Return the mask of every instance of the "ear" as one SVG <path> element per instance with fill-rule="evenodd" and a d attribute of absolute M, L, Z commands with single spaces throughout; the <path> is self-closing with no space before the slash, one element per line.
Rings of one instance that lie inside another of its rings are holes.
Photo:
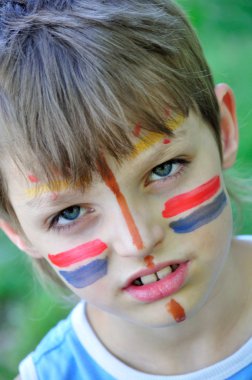
<path fill-rule="evenodd" d="M 221 137 L 223 156 L 223 169 L 229 168 L 235 163 L 238 147 L 238 140 L 239 142 L 238 133 L 238 125 L 237 121 L 235 99 L 234 94 L 230 87 L 226 84 L 223 83 L 216 85 L 215 90 L 220 109 L 220 119 Z"/>
<path fill-rule="evenodd" d="M 26 240 L 22 235 L 21 233 L 15 231 L 15 229 L 6 221 L 2 219 L 0 219 L 0 227 L 7 236 L 12 242 L 15 245 L 22 251 L 35 258 L 42 258 L 42 256 L 36 252 L 35 251 L 26 241 Z"/>

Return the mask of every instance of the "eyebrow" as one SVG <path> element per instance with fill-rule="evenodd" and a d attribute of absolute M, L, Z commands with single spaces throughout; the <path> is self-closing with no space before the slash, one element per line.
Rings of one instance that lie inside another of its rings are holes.
<path fill-rule="evenodd" d="M 146 135 L 141 138 L 141 136 L 139 142 L 135 144 L 133 152 L 130 154 L 130 158 L 134 158 L 138 156 L 143 152 L 154 145 L 158 142 L 165 138 L 165 134 L 164 133 L 149 131 Z M 167 120 L 165 124 L 168 129 L 169 127 L 169 130 L 174 131 L 178 129 L 181 125 L 185 119 L 185 117 L 184 116 L 179 114 L 176 118 Z"/>
<path fill-rule="evenodd" d="M 49 190 L 43 193 L 43 192 L 37 193 L 39 192 L 35 192 L 33 197 L 26 202 L 26 206 L 28 206 L 34 208 L 40 208 L 44 207 L 51 208 L 63 207 L 64 209 L 64 203 L 66 203 L 66 207 L 68 207 L 69 203 L 73 203 L 76 204 L 76 192 L 75 194 L 68 192 L 64 191 L 64 189 L 57 191 L 57 195 L 58 195 L 56 199 L 52 200 L 52 196 L 53 192 L 51 188 Z"/>
<path fill-rule="evenodd" d="M 57 181 L 52 181 L 47 184 L 37 185 L 34 187 L 30 188 L 25 191 L 28 196 L 30 197 L 34 197 L 41 194 L 46 193 L 59 192 L 67 189 L 69 186 L 70 185 L 68 181 L 64 180 L 55 180 Z"/>
<path fill-rule="evenodd" d="M 136 144 L 135 144 L 133 152 L 130 154 L 130 158 L 134 158 L 141 154 L 141 153 L 149 148 L 153 145 L 160 141 L 163 137 L 164 139 L 164 134 L 159 133 L 155 132 L 150 132 L 145 136 Z"/>

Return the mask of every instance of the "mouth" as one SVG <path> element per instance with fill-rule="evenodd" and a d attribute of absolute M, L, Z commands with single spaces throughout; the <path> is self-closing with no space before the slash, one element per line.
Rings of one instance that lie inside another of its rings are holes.
<path fill-rule="evenodd" d="M 186 280 L 188 271 L 189 261 L 186 261 L 169 264 L 162 264 L 152 269 L 140 271 L 139 273 L 131 277 L 123 289 L 125 291 L 131 296 L 139 301 L 144 302 L 152 302 L 169 296 L 179 291 L 184 284 Z"/>

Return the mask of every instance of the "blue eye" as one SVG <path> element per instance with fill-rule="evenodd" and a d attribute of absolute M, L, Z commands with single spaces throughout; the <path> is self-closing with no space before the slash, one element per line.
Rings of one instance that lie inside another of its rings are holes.
<path fill-rule="evenodd" d="M 77 205 L 74 205 L 63 210 L 54 218 L 51 224 L 53 226 L 56 228 L 59 227 L 69 226 L 79 219 L 82 216 L 88 212 L 86 208 L 81 207 Z"/>
<path fill-rule="evenodd" d="M 67 220 L 71 221 L 77 219 L 79 217 L 80 213 L 80 206 L 72 206 L 62 211 L 59 216 L 60 217 Z"/>
<path fill-rule="evenodd" d="M 167 176 L 171 173 L 173 168 L 173 164 L 169 162 L 166 162 L 156 167 L 152 170 L 152 174 L 153 173 L 158 176 L 162 177 L 166 177 Z"/>
<path fill-rule="evenodd" d="M 188 162 L 187 160 L 183 159 L 173 159 L 175 160 L 170 160 L 158 165 L 154 168 L 153 168 L 149 177 L 149 181 L 152 182 L 160 180 L 163 180 L 174 177 L 180 173 Z"/>

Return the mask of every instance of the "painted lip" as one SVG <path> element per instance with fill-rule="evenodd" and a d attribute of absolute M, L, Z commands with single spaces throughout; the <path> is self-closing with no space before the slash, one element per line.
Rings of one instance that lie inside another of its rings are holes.
<path fill-rule="evenodd" d="M 144 302 L 151 302 L 156 301 L 169 296 L 177 292 L 184 284 L 186 280 L 190 261 L 189 260 L 185 261 L 175 261 L 158 265 L 153 268 L 140 271 L 134 275 L 128 280 L 126 286 L 122 289 L 131 295 L 131 296 L 139 301 Z M 153 283 L 139 286 L 133 285 L 133 281 L 140 277 L 155 273 L 162 269 L 166 267 L 174 264 L 178 264 L 179 266 L 175 271 L 169 274 L 162 279 Z"/>

